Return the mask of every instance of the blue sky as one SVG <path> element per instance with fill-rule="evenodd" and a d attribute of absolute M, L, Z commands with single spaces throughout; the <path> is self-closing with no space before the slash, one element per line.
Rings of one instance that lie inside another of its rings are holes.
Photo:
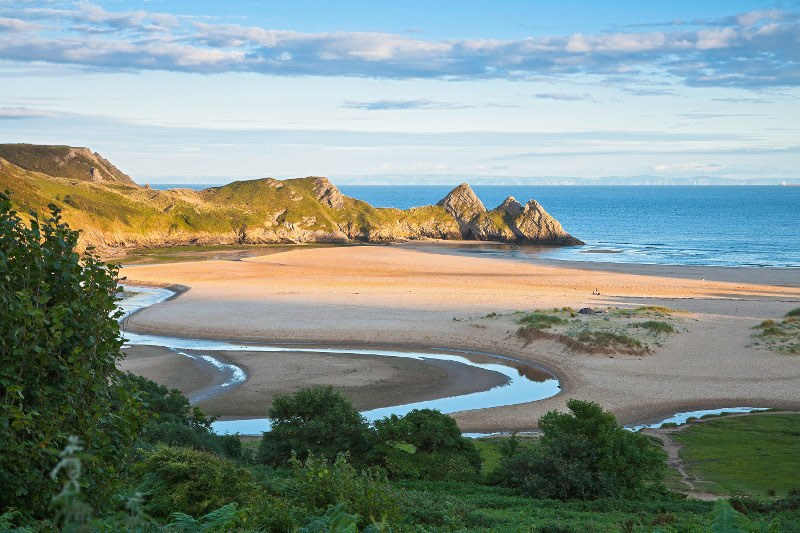
<path fill-rule="evenodd" d="M 87 145 L 110 159 L 140 182 L 220 182 L 242 177 L 326 175 L 342 183 L 400 183 L 457 182 L 482 176 L 501 182 L 548 176 L 586 177 L 643 175 L 791 179 L 800 176 L 800 2 L 483 1 L 325 2 L 192 1 L 0 2 L 0 141 Z"/>

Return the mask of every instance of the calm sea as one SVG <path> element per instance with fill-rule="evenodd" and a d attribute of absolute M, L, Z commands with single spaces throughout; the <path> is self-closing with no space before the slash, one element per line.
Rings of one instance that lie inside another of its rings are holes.
<path fill-rule="evenodd" d="M 499 248 L 494 252 L 518 255 L 535 254 L 544 258 L 602 262 L 761 267 L 800 267 L 800 187 L 763 186 L 653 187 L 595 186 L 474 186 L 474 190 L 488 208 L 496 207 L 510 194 L 523 203 L 534 198 L 573 235 L 586 242 L 586 246 L 553 249 Z M 364 200 L 375 206 L 406 208 L 435 203 L 448 193 L 452 186 L 340 186 L 344 194 Z"/>
<path fill-rule="evenodd" d="M 534 198 L 574 236 L 586 242 L 586 246 L 550 249 L 531 247 L 486 247 L 485 253 L 520 256 L 533 255 L 550 259 L 627 263 L 800 268 L 800 187 L 762 186 L 669 186 L 659 187 L 590 186 L 473 186 L 474 190 L 488 208 L 496 207 L 510 194 L 523 204 Z M 363 200 L 377 207 L 405 208 L 434 204 L 447 194 L 454 186 L 368 186 L 344 185 L 339 187 L 343 194 Z M 180 185 L 195 188 L 200 186 Z"/>

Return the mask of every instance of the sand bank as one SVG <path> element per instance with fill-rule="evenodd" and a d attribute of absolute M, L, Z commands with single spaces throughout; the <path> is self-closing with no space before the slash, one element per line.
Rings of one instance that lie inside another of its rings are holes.
<path fill-rule="evenodd" d="M 131 283 L 188 285 L 192 289 L 177 298 L 142 311 L 129 319 L 128 328 L 154 334 L 260 341 L 307 341 L 343 344 L 374 343 L 421 347 L 447 347 L 496 353 L 543 365 L 559 377 L 564 391 L 556 397 L 527 404 L 459 413 L 456 417 L 464 431 L 528 430 L 549 409 L 562 408 L 568 397 L 595 400 L 616 413 L 622 423 L 641 423 L 682 410 L 748 405 L 800 408 L 800 357 L 777 354 L 752 346 L 751 327 L 763 319 L 778 317 L 800 304 L 797 270 L 771 271 L 766 285 L 748 277 L 721 281 L 676 275 L 662 268 L 658 275 L 579 268 L 574 265 L 542 264 L 429 253 L 401 247 L 366 246 L 362 247 L 302 249 L 236 261 L 214 261 L 127 267 L 123 271 Z M 488 313 L 565 306 L 645 305 L 663 305 L 688 311 L 681 330 L 650 356 L 605 356 L 574 353 L 554 341 L 537 341 L 525 347 L 513 334 L 516 326 L 511 319 L 480 319 Z"/>

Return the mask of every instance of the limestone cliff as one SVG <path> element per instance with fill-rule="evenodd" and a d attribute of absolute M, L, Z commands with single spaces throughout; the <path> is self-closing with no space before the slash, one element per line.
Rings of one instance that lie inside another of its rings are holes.
<path fill-rule="evenodd" d="M 578 245 L 583 243 L 565 232 L 560 223 L 551 216 L 534 200 L 530 200 L 524 207 L 513 197 L 509 197 L 494 210 L 488 211 L 468 184 L 462 183 L 441 200 L 437 205 L 444 207 L 457 222 L 463 239 L 485 240 L 542 244 L 567 245 Z"/>
<path fill-rule="evenodd" d="M 85 148 L 55 147 L 28 145 L 0 145 L 0 166 L 0 190 L 12 191 L 12 203 L 21 212 L 33 211 L 44 212 L 48 204 L 56 204 L 71 227 L 81 230 L 81 243 L 102 248 L 207 244 L 334 242 L 361 242 L 384 243 L 423 239 L 466 239 L 565 245 L 580 244 L 533 200 L 524 206 L 510 198 L 489 212 L 467 184 L 459 185 L 437 204 L 409 209 L 376 208 L 362 201 L 345 196 L 325 177 L 316 177 L 282 180 L 270 178 L 233 182 L 227 185 L 203 190 L 176 189 L 162 191 L 139 187 L 126 175 L 100 156 Z"/>

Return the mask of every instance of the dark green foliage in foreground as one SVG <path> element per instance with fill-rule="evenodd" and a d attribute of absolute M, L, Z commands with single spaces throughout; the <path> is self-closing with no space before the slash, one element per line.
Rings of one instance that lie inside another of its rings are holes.
<path fill-rule="evenodd" d="M 591 499 L 630 496 L 642 490 L 647 482 L 660 480 L 664 473 L 666 454 L 646 436 L 628 431 L 617 424 L 615 418 L 597 404 L 572 399 L 567 402 L 570 413 L 549 412 L 540 419 L 539 426 L 543 434 L 537 446 L 524 449 L 511 449 L 501 462 L 500 473 L 507 483 L 534 497 L 564 499 Z"/>
<path fill-rule="evenodd" d="M 116 317 L 117 267 L 101 263 L 90 251 L 81 256 L 75 252 L 78 234 L 64 225 L 56 208 L 43 221 L 33 217 L 27 225 L 11 210 L 9 198 L 0 192 L 0 508 L 11 505 L 37 513 L 45 512 L 56 485 L 47 475 L 57 461 L 54 450 L 65 446 L 68 434 L 80 434 L 88 452 L 96 456 L 98 462 L 83 478 L 89 492 L 98 497 L 113 488 L 113 480 L 124 466 L 128 451 L 141 425 L 141 407 L 120 384 L 120 374 L 115 367 L 121 343 Z"/>
<path fill-rule="evenodd" d="M 258 453 L 259 462 L 275 466 L 286 466 L 293 453 L 303 461 L 310 453 L 334 460 L 340 453 L 349 452 L 356 462 L 361 462 L 364 455 L 370 451 L 371 444 L 367 422 L 345 397 L 330 387 L 316 386 L 311 388 L 302 390 L 293 395 L 280 395 L 275 398 L 268 414 L 272 421 L 272 430 L 263 436 Z"/>
<path fill-rule="evenodd" d="M 296 500 L 303 503 L 314 513 L 324 512 L 337 504 L 343 504 L 344 509 L 361 517 L 361 525 L 365 526 L 372 522 L 389 521 L 395 523 L 401 516 L 400 498 L 388 483 L 385 475 L 380 470 L 372 468 L 360 472 L 346 461 L 346 455 L 339 455 L 334 462 L 310 454 L 304 463 L 294 458 L 292 464 L 294 478 L 289 487 L 289 493 Z"/>
<path fill-rule="evenodd" d="M 147 495 L 146 511 L 154 517 L 168 518 L 174 511 L 196 516 L 200 516 L 233 502 L 241 504 L 250 503 L 259 490 L 253 482 L 249 470 L 231 461 L 207 453 L 184 448 L 162 446 L 147 456 L 145 460 L 137 465 L 135 471 L 142 480 L 138 488 L 141 493 Z"/>
<path fill-rule="evenodd" d="M 800 307 L 793 309 L 786 313 L 785 316 L 786 318 L 795 317 L 800 317 Z"/>
<path fill-rule="evenodd" d="M 374 422 L 381 445 L 384 465 L 393 478 L 427 479 L 434 475 L 439 480 L 468 480 L 475 479 L 481 469 L 481 457 L 471 439 L 463 437 L 460 430 L 452 417 L 430 409 L 414 410 L 402 417 L 393 416 Z"/>
<path fill-rule="evenodd" d="M 234 435 L 216 435 L 211 430 L 212 419 L 207 417 L 199 408 L 191 407 L 187 398 L 176 389 L 171 390 L 146 378 L 128 373 L 122 375 L 124 385 L 136 393 L 137 398 L 148 411 L 148 420 L 139 437 L 139 443 L 144 447 L 151 447 L 157 444 L 180 446 L 210 452 L 232 459 L 244 459 L 240 438 Z"/>

